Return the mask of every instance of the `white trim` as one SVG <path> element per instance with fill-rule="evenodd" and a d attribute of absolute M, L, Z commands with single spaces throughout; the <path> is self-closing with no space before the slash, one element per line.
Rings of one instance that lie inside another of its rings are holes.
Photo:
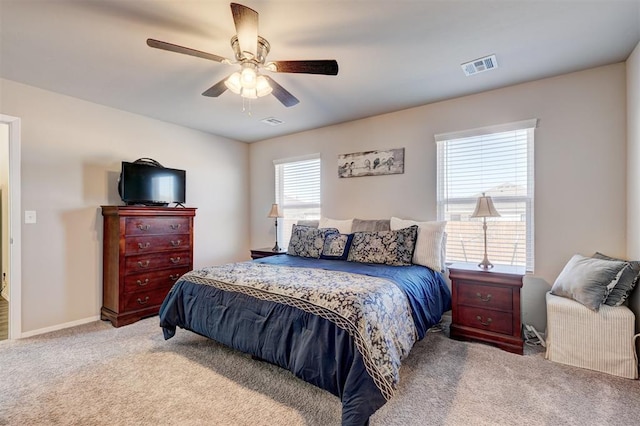
<path fill-rule="evenodd" d="M 445 133 L 435 134 L 434 137 L 436 142 L 455 139 L 478 136 L 489 134 L 518 130 L 537 128 L 538 119 L 530 119 L 509 123 L 501 124 L 478 128 L 458 131 Z"/>
<path fill-rule="evenodd" d="M 21 222 L 21 151 L 21 118 L 0 114 L 0 122 L 8 124 L 9 128 L 9 227 L 10 238 L 9 261 L 10 266 L 9 273 L 10 298 L 9 303 L 9 339 L 16 339 L 21 337 L 21 331 L 22 327 L 21 318 Z"/>
<path fill-rule="evenodd" d="M 31 337 L 42 334 L 60 330 L 77 326 L 97 321 L 100 321 L 100 316 L 93 316 L 87 318 L 73 321 L 48 327 L 43 328 L 22 333 L 21 338 L 26 338 Z"/>
<path fill-rule="evenodd" d="M 321 157 L 320 153 L 313 153 L 315 154 L 310 154 L 301 156 L 291 157 L 273 160 L 273 165 L 277 165 L 285 163 L 289 163 L 309 160 L 322 158 Z"/>

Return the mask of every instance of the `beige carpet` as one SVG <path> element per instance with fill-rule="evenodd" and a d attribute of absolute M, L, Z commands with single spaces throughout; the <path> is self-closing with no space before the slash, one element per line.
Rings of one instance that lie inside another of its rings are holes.
<path fill-rule="evenodd" d="M 179 330 L 175 338 L 165 342 L 156 317 L 117 329 L 102 321 L 24 340 L 0 342 L 0 425 L 331 425 L 340 425 L 340 404 L 337 397 L 298 380 L 285 370 L 250 358 L 190 332 Z M 544 361 L 541 351 L 531 351 L 525 356 L 514 355 L 489 346 L 451 340 L 443 333 L 431 333 L 416 345 L 401 369 L 402 378 L 398 394 L 372 417 L 371 425 L 637 425 L 640 418 L 640 382 Z"/>

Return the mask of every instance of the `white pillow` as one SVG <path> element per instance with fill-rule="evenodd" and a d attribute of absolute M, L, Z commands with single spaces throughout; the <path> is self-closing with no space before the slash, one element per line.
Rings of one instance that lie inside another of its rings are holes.
<path fill-rule="evenodd" d="M 428 267 L 436 271 L 442 272 L 445 269 L 443 252 L 444 250 L 444 240 L 446 221 L 435 221 L 419 222 L 411 220 L 405 220 L 394 217 L 390 218 L 390 229 L 395 230 L 402 229 L 414 225 L 418 225 L 418 235 L 412 261 L 416 264 Z"/>
<path fill-rule="evenodd" d="M 319 221 L 319 228 L 334 228 L 338 229 L 341 234 L 350 234 L 352 226 L 353 219 L 342 220 L 338 220 L 322 217 L 321 217 Z"/>

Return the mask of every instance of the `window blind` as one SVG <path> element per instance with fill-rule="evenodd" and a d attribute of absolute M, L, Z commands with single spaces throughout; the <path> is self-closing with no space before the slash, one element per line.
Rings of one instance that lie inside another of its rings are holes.
<path fill-rule="evenodd" d="M 487 247 L 488 257 L 491 263 L 522 266 L 532 273 L 534 266 L 534 223 L 533 219 L 534 203 L 534 130 L 538 120 L 528 120 L 520 122 L 435 136 L 437 144 L 437 197 L 438 219 L 447 221 L 447 261 L 478 262 L 482 260 L 484 251 L 484 237 L 481 218 L 469 218 L 474 210 L 477 198 L 484 193 L 492 198 L 496 209 L 501 216 L 487 219 Z"/>
<path fill-rule="evenodd" d="M 320 218 L 321 206 L 321 162 L 319 153 L 309 156 L 274 161 L 275 171 L 276 202 L 280 207 L 284 216 L 280 221 L 278 240 L 282 247 L 288 247 L 292 226 L 299 220 L 316 220 Z"/>

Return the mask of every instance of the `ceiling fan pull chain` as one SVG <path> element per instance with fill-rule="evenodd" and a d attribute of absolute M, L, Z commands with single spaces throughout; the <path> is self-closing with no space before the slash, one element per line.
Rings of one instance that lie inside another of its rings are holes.
<path fill-rule="evenodd" d="M 244 114 L 245 111 L 250 118 L 252 116 L 251 109 L 251 99 L 248 99 L 244 97 L 242 97 L 243 106 L 242 110 Z M 244 103 L 248 103 L 248 106 Z"/>

